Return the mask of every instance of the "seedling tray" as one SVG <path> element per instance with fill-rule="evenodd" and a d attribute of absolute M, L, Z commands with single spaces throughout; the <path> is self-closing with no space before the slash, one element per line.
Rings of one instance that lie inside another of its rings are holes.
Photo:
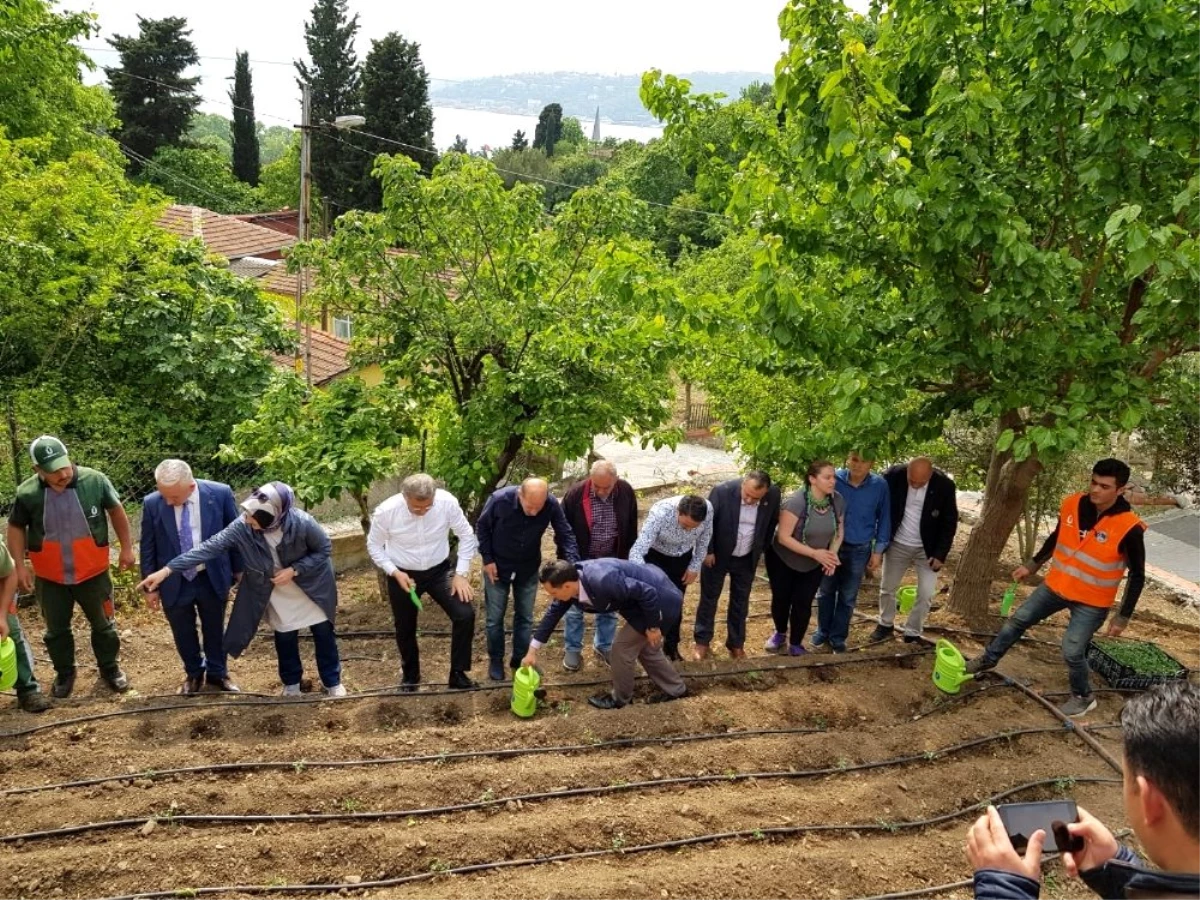
<path fill-rule="evenodd" d="M 1189 671 L 1180 662 L 1152 642 L 1125 639 L 1095 638 L 1089 642 L 1087 658 L 1091 669 L 1099 673 L 1113 688 L 1143 690 L 1165 682 L 1186 679 Z"/>

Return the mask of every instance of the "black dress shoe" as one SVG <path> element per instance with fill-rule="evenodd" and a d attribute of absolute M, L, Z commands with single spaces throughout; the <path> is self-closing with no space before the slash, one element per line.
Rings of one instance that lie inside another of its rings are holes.
<path fill-rule="evenodd" d="M 407 693 L 412 693 L 417 691 L 420 683 L 419 679 L 415 680 L 402 680 L 399 686 L 399 691 Z"/>
<path fill-rule="evenodd" d="M 659 691 L 647 698 L 646 702 L 650 704 L 654 704 L 674 701 L 688 696 L 689 692 L 685 689 L 684 693 L 677 695 L 672 695 Z"/>
<path fill-rule="evenodd" d="M 455 670 L 450 673 L 448 684 L 451 689 L 462 690 L 474 689 L 477 685 L 462 671 Z"/>
<path fill-rule="evenodd" d="M 54 698 L 62 699 L 70 696 L 73 690 L 76 679 L 76 672 L 73 670 L 67 673 L 61 673 L 57 674 L 52 686 L 51 693 Z"/>
<path fill-rule="evenodd" d="M 622 708 L 625 704 L 617 699 L 610 693 L 604 693 L 588 698 L 588 704 L 596 708 L 608 710 Z"/>
<path fill-rule="evenodd" d="M 215 687 L 218 691 L 225 692 L 240 692 L 240 687 L 234 683 L 230 677 L 227 676 L 219 678 L 208 677 L 207 681 L 208 685 Z"/>
<path fill-rule="evenodd" d="M 177 693 L 181 695 L 192 695 L 201 693 L 203 685 L 203 677 L 198 675 L 196 676 L 187 676 L 179 687 Z"/>

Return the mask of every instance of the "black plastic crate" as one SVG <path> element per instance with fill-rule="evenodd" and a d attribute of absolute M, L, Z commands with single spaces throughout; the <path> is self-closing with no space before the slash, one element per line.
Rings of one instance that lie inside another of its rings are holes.
<path fill-rule="evenodd" d="M 1142 674 L 1128 664 L 1118 661 L 1093 639 L 1089 643 L 1087 657 L 1090 668 L 1104 677 L 1112 688 L 1144 690 L 1166 682 L 1187 679 L 1188 669 L 1172 656 L 1152 642 L 1121 639 L 1121 643 L 1152 647 L 1167 661 L 1174 664 L 1178 670 L 1172 673 Z"/>

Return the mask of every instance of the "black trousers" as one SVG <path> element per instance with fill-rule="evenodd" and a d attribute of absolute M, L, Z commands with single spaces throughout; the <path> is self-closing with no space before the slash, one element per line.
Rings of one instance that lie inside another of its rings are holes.
<path fill-rule="evenodd" d="M 470 670 L 475 618 L 474 604 L 462 602 L 451 594 L 451 580 L 454 572 L 451 562 L 447 561 L 428 570 L 406 572 L 414 580 L 417 594 L 430 597 L 445 611 L 452 624 L 450 670 L 464 672 Z M 396 640 L 401 660 L 403 682 L 418 683 L 421 679 L 419 649 L 416 635 L 418 618 L 418 611 L 407 592 L 402 590 L 395 578 L 388 577 L 388 592 L 396 629 Z"/>
<path fill-rule="evenodd" d="M 692 551 L 677 557 L 664 554 L 652 548 L 645 555 L 646 563 L 656 566 L 666 574 L 671 581 L 682 593 L 686 595 L 686 587 L 682 581 L 693 558 Z M 682 614 L 682 605 L 680 616 L 669 622 L 664 622 L 663 633 L 663 652 L 669 659 L 678 660 L 680 656 L 678 651 Z"/>
<path fill-rule="evenodd" d="M 789 635 L 789 645 L 801 645 L 811 620 L 813 601 L 825 572 L 819 565 L 805 573 L 792 569 L 774 551 L 772 547 L 766 550 L 766 566 L 772 594 L 771 612 L 776 632 Z"/>
<path fill-rule="evenodd" d="M 751 553 L 740 557 L 730 557 L 724 560 L 718 558 L 713 567 L 702 567 L 700 580 L 701 592 L 694 627 L 694 642 L 708 646 L 714 637 L 715 620 L 718 602 L 728 575 L 729 589 L 727 607 L 727 634 L 726 647 L 731 650 L 744 648 L 749 599 L 755 573 L 754 558 Z"/>

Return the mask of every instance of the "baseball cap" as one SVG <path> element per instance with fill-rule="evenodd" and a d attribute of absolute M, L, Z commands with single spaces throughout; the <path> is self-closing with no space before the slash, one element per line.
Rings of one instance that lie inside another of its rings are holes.
<path fill-rule="evenodd" d="M 70 464 L 66 447 L 58 438 L 48 435 L 43 435 L 33 441 L 30 447 L 30 454 L 35 466 L 46 472 L 57 472 Z"/>

